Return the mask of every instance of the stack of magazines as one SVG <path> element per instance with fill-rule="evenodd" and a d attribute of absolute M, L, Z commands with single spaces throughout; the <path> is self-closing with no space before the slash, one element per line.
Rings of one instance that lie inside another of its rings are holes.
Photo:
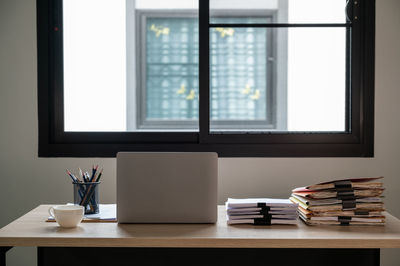
<path fill-rule="evenodd" d="M 374 177 L 370 178 L 354 178 L 331 181 L 294 189 L 290 198 L 293 203 L 297 203 L 300 218 L 308 225 L 383 225 L 385 222 L 383 198 L 382 194 L 384 190 L 382 179 L 384 177 Z"/>
<path fill-rule="evenodd" d="M 227 210 L 227 223 L 231 225 L 234 224 L 247 224 L 262 225 L 285 224 L 297 224 L 297 204 L 292 203 L 289 199 L 276 199 L 262 198 L 240 199 L 235 199 L 229 198 L 225 205 Z"/>

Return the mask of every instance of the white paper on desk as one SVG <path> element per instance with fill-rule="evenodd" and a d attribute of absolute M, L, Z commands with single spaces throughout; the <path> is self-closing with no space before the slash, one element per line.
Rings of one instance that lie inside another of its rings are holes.
<path fill-rule="evenodd" d="M 108 220 L 115 220 L 116 218 L 116 204 L 99 204 L 99 213 L 95 214 L 87 214 L 86 213 L 85 218 L 89 219 Z"/>
<path fill-rule="evenodd" d="M 233 216 L 229 215 L 228 218 L 228 220 L 234 220 L 247 219 L 264 218 L 264 215 L 237 215 Z M 297 215 L 271 215 L 272 217 L 272 219 L 286 219 L 293 220 L 297 219 Z"/>
<path fill-rule="evenodd" d="M 271 225 L 277 224 L 286 225 L 296 225 L 298 220 L 275 219 L 277 220 L 273 219 L 271 221 Z M 227 220 L 227 224 L 229 225 L 240 224 L 254 224 L 254 219 L 242 219 L 240 220 Z"/>
<path fill-rule="evenodd" d="M 227 209 L 227 213 L 230 214 L 246 213 L 251 212 L 255 212 L 260 213 L 262 210 L 261 206 L 257 208 L 233 208 Z M 297 210 L 297 205 L 293 205 L 296 206 L 296 207 L 284 208 L 280 208 L 270 207 L 270 209 L 269 213 L 274 213 L 272 212 L 279 213 L 290 212 L 294 212 Z"/>
<path fill-rule="evenodd" d="M 226 207 L 227 209 L 236 208 L 253 208 L 258 206 L 258 203 L 264 203 L 267 205 L 265 206 L 274 207 L 289 207 L 295 208 L 298 207 L 294 204 L 288 199 L 282 199 L 262 198 L 258 198 L 238 199 L 228 198 L 227 202 L 226 203 Z"/>
<path fill-rule="evenodd" d="M 247 208 L 243 208 L 243 210 L 239 209 L 229 209 L 227 210 L 227 214 L 231 216 L 242 215 L 254 215 L 261 214 L 261 208 L 257 211 L 246 211 Z M 272 207 L 270 211 L 268 211 L 268 214 L 280 214 L 280 215 L 297 213 L 297 208 L 285 209 L 279 209 L 277 210 L 273 208 Z"/>
<path fill-rule="evenodd" d="M 104 220 L 104 221 L 108 220 L 113 221 L 111 220 L 116 220 L 116 204 L 99 204 L 99 213 L 95 214 L 88 214 L 84 215 L 84 219 Z M 50 216 L 48 219 L 50 221 L 54 220 L 54 218 Z M 68 203 L 67 205 L 73 205 L 72 203 Z"/>

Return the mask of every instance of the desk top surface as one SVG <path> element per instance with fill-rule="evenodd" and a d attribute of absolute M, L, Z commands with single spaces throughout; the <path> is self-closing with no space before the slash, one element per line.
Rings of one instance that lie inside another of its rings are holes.
<path fill-rule="evenodd" d="M 84 247 L 166 247 L 231 248 L 400 248 L 400 221 L 386 212 L 386 226 L 308 226 L 299 220 L 297 225 L 281 225 L 263 226 L 243 225 L 227 226 L 226 221 L 226 212 L 223 206 L 218 206 L 218 222 L 214 224 L 128 224 L 106 223 L 81 223 L 77 228 L 69 229 L 60 228 L 57 223 L 45 222 L 48 215 L 47 211 L 50 205 L 41 205 L 4 227 L 0 231 L 0 246 L 54 246 L 67 247 L 71 246 Z"/>

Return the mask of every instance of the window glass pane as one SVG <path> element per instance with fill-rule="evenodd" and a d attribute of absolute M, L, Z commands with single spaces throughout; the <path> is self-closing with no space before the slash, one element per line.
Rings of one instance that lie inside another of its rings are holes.
<path fill-rule="evenodd" d="M 288 131 L 345 131 L 346 74 L 346 28 L 290 28 L 288 32 L 288 127 Z"/>
<path fill-rule="evenodd" d="M 198 25 L 197 18 L 176 18 L 172 17 L 154 18 L 155 17 L 146 19 L 146 86 L 146 120 L 197 120 L 199 107 L 198 72 Z"/>
<path fill-rule="evenodd" d="M 183 0 L 163 1 L 153 0 L 69 0 L 63 2 L 64 70 L 64 121 L 65 131 L 167 131 L 198 130 L 198 14 L 198 0 Z"/>
<path fill-rule="evenodd" d="M 198 71 L 198 28 L 197 1 L 171 1 L 167 8 L 160 1 L 90 0 L 68 0 L 63 3 L 64 67 L 64 114 L 66 131 L 198 131 L 199 104 Z M 212 27 L 210 31 L 210 118 L 212 131 L 230 130 L 237 131 L 343 131 L 345 127 L 346 28 L 250 28 Z M 271 23 L 276 15 L 268 13 L 252 15 L 252 11 L 245 16 L 241 13 L 234 16 L 219 13 L 217 20 L 221 23 Z"/>
<path fill-rule="evenodd" d="M 239 16 L 249 16 L 249 14 L 262 16 L 269 15 L 273 15 L 274 17 L 272 23 L 344 23 L 346 22 L 345 12 L 346 0 L 249 0 L 245 1 L 239 0 L 210 0 L 210 23 L 220 23 L 219 18 L 222 16 L 234 17 Z M 256 22 L 252 20 L 248 20 L 244 23 L 271 23 L 266 21 Z M 236 23 L 232 21 L 228 21 L 225 23 Z"/>
<path fill-rule="evenodd" d="M 182 128 L 190 128 L 193 124 L 191 120 L 197 119 L 198 115 L 198 24 L 197 19 L 185 17 L 152 17 L 147 19 L 146 81 L 146 121 L 155 124 L 164 121 L 174 120 Z M 220 28 L 213 28 L 211 32 L 210 54 L 212 63 L 210 83 L 212 83 L 211 100 L 212 109 L 211 118 L 213 124 L 217 124 L 225 128 L 236 127 L 239 121 L 256 120 L 264 123 L 269 119 L 267 109 L 267 100 L 271 101 L 267 89 L 267 63 L 268 57 L 267 42 L 270 42 L 266 29 Z M 234 18 L 236 22 L 241 23 L 254 18 Z M 231 109 L 236 105 L 241 107 Z M 236 92 L 241 88 L 240 94 Z M 232 21 L 232 17 L 227 19 Z"/>
<path fill-rule="evenodd" d="M 126 7 L 125 0 L 65 0 L 63 4 L 64 91 L 64 123 L 65 131 L 126 131 L 126 126 L 126 21 L 125 17 Z"/>
<path fill-rule="evenodd" d="M 341 28 L 230 28 L 224 30 L 233 34 L 224 36 L 214 28 L 211 33 L 211 45 L 222 50 L 215 54 L 211 54 L 211 104 L 210 109 L 211 123 L 210 128 L 211 132 L 232 131 L 246 132 L 263 131 L 305 131 L 309 132 L 322 131 L 345 131 L 346 61 L 346 28 Z M 221 72 L 225 74 L 219 76 Z"/>
<path fill-rule="evenodd" d="M 264 122 L 270 120 L 267 110 L 267 106 L 271 104 L 267 89 L 270 82 L 268 63 L 268 58 L 272 48 L 268 45 L 270 36 L 267 33 L 267 29 L 261 28 L 212 28 L 210 32 L 210 75 L 211 97 L 210 101 L 211 111 L 211 125 L 217 127 L 231 127 L 236 128 L 243 121 L 260 121 Z M 246 19 L 241 19 L 241 21 L 246 21 Z"/>

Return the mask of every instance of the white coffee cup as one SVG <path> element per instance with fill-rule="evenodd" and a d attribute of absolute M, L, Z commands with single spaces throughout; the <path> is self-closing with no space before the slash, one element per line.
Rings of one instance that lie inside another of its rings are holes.
<path fill-rule="evenodd" d="M 56 206 L 53 206 L 49 208 L 48 213 L 49 211 L 50 216 L 54 217 L 56 221 L 61 227 L 70 228 L 76 227 L 82 220 L 84 215 L 84 208 L 83 206 L 75 205 L 60 205 Z"/>

